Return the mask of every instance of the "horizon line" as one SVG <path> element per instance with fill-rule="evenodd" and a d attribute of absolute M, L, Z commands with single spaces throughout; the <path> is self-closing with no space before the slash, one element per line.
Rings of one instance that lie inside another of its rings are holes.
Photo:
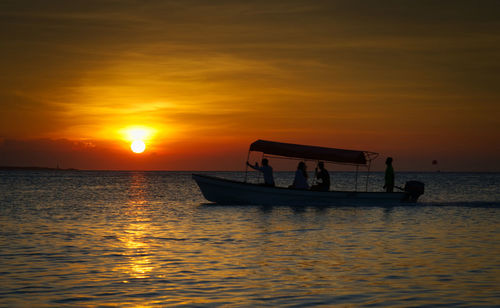
<path fill-rule="evenodd" d="M 244 170 L 178 170 L 156 169 L 89 169 L 67 168 L 60 168 L 37 166 L 0 166 L 0 171 L 70 171 L 88 171 L 121 172 L 247 172 Z M 440 170 L 434 171 L 426 170 L 428 171 L 406 170 L 396 170 L 396 172 L 419 173 L 500 173 L 500 171 L 482 171 L 450 170 L 446 171 Z M 381 172 L 385 172 L 382 170 L 359 170 L 358 173 Z M 331 170 L 331 172 L 351 172 L 356 173 L 355 169 L 351 171 L 347 170 Z M 275 170 L 275 172 L 292 172 L 296 170 Z M 247 170 L 253 172 L 255 171 Z"/>

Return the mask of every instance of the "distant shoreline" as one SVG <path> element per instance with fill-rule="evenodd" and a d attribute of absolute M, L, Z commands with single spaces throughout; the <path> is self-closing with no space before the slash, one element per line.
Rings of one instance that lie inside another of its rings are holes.
<path fill-rule="evenodd" d="M 14 166 L 0 166 L 0 170 L 3 171 L 10 171 L 14 170 L 25 171 L 79 171 L 79 169 L 71 168 L 54 168 L 46 167 L 30 166 L 26 167 Z"/>
<path fill-rule="evenodd" d="M 245 170 L 158 170 L 130 170 L 122 169 L 124 170 L 108 169 L 87 169 L 65 168 L 57 168 L 34 166 L 28 166 L 24 167 L 18 166 L 0 166 L 0 171 L 68 171 L 103 172 L 185 172 L 198 173 L 221 172 L 245 172 Z M 483 174 L 500 173 L 500 171 L 415 171 L 401 170 L 395 172 L 400 173 L 434 173 L 438 174 L 441 173 L 445 174 L 454 173 L 481 173 Z M 277 170 L 274 172 L 294 172 L 294 170 Z M 340 172 L 355 173 L 355 171 L 344 171 L 339 170 L 334 172 Z M 373 171 L 372 169 L 371 173 L 383 173 L 383 170 Z M 361 173 L 367 173 L 366 172 L 359 172 Z"/>

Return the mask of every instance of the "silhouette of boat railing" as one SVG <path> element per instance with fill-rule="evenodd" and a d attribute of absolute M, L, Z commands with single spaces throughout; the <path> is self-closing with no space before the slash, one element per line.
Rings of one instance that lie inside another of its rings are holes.
<path fill-rule="evenodd" d="M 355 167 L 355 184 L 354 191 L 357 191 L 358 185 L 358 176 L 360 167 L 364 167 L 367 171 L 365 190 L 367 192 L 372 161 L 378 157 L 379 153 L 368 151 L 351 150 L 313 146 L 285 143 L 262 140 L 258 140 L 251 144 L 248 153 L 247 162 L 251 152 L 262 152 L 262 158 L 269 158 L 308 161 L 313 161 L 317 163 L 320 161 L 341 165 L 349 165 Z M 248 166 L 245 171 L 245 182 L 247 182 Z"/>

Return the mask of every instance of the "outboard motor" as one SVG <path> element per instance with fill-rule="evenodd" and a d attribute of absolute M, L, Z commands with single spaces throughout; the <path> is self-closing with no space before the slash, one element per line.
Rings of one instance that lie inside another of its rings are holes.
<path fill-rule="evenodd" d="M 407 196 L 404 201 L 415 202 L 416 202 L 420 196 L 424 193 L 424 190 L 425 184 L 421 182 L 417 181 L 407 181 L 404 186 L 404 190 L 407 194 Z"/>

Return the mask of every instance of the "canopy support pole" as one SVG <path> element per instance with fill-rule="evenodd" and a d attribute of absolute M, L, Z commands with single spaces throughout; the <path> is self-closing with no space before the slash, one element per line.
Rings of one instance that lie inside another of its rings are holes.
<path fill-rule="evenodd" d="M 368 191 L 368 184 L 370 172 L 371 163 L 371 159 L 368 164 L 368 172 L 366 178 L 366 184 L 365 191 Z"/>
<path fill-rule="evenodd" d="M 250 149 L 248 152 L 247 159 L 245 165 L 246 166 L 245 171 L 245 177 L 244 181 L 246 184 L 247 180 L 248 167 L 247 163 L 249 159 L 250 153 Z"/>
<path fill-rule="evenodd" d="M 355 180 L 355 191 L 357 191 L 358 179 L 358 171 L 359 167 L 360 166 L 356 165 Z"/>

